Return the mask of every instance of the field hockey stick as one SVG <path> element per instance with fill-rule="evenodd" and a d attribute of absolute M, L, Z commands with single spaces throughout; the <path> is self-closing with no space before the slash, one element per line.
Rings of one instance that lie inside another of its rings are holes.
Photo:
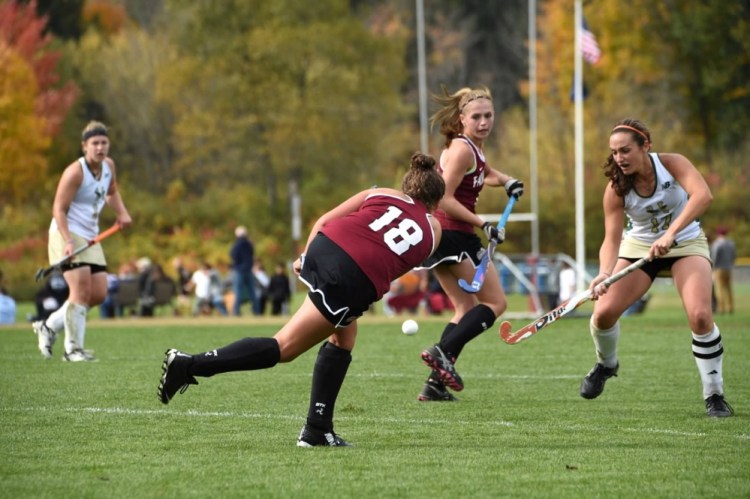
<path fill-rule="evenodd" d="M 554 309 L 548 312 L 522 328 L 514 332 L 511 331 L 511 324 L 507 321 L 501 322 L 499 333 L 500 337 L 505 343 L 513 345 L 518 343 L 532 336 L 548 325 L 556 321 L 576 309 L 584 303 L 591 299 L 591 290 L 588 289 L 577 294 Z M 647 258 L 642 258 L 602 281 L 601 283 L 608 287 L 632 272 L 641 267 L 649 261 Z"/>
<path fill-rule="evenodd" d="M 487 273 L 489 265 L 492 260 L 498 242 L 491 238 L 488 245 L 488 248 L 475 272 L 472 282 L 470 283 L 463 279 L 459 279 L 458 283 L 461 288 L 468 293 L 476 293 L 480 290 Z M 516 196 L 511 196 L 499 221 L 496 227 L 499 230 L 504 228 L 512 210 L 517 200 Z"/>
<path fill-rule="evenodd" d="M 92 246 L 100 242 L 104 239 L 117 232 L 122 228 L 117 222 L 115 225 L 100 233 L 95 237 L 84 245 L 76 249 L 69 255 L 64 257 L 54 264 L 48 267 L 39 269 L 36 273 L 35 279 L 37 282 L 64 264 L 70 261 L 76 256 Z"/>

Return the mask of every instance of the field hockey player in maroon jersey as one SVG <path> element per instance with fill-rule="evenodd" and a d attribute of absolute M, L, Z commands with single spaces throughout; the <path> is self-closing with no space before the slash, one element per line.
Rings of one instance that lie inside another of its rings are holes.
<path fill-rule="evenodd" d="M 504 239 L 504 228 L 500 230 L 492 223 L 484 220 L 476 214 L 476 205 L 483 186 L 502 187 L 509 197 L 520 198 L 524 190 L 522 182 L 488 165 L 483 150 L 484 141 L 490 136 L 494 122 L 494 108 L 491 94 L 487 88 L 463 88 L 451 94 L 443 87 L 443 95 L 433 97 L 442 106 L 431 118 L 432 125 L 438 124 L 445 139 L 445 146 L 440 157 L 438 168 L 446 183 L 446 193 L 435 213 L 444 232 L 439 247 L 422 266 L 431 269 L 454 306 L 454 313 L 437 343 L 422 353 L 422 359 L 432 369 L 418 397 L 419 401 L 455 401 L 456 397 L 446 388 L 458 391 L 463 389 L 463 381 L 453 365 L 466 344 L 491 326 L 507 307 L 506 297 L 494 266 L 487 271 L 481 288 L 473 294 L 460 287 L 459 281 L 471 282 L 486 250 L 476 230 L 481 229 L 487 238 L 501 244 Z"/>
<path fill-rule="evenodd" d="M 349 366 L 357 332 L 357 319 L 388 291 L 392 282 L 427 258 L 438 245 L 441 233 L 440 224 L 430 215 L 444 194 L 445 184 L 435 168 L 435 160 L 429 156 L 418 153 L 412 156 L 410 167 L 403 179 L 401 189 L 375 188 L 360 192 L 319 218 L 313 227 L 302 255 L 294 264 L 294 269 L 309 291 L 301 307 L 273 337 L 245 338 L 223 347 L 198 354 L 190 355 L 176 349 L 167 350 L 162 366 L 163 374 L 159 382 L 158 397 L 166 405 L 178 391 L 184 392 L 190 384 L 197 384 L 195 377 L 209 377 L 220 373 L 270 368 L 281 362 L 289 362 L 321 342 L 313 373 L 308 418 L 296 442 L 299 447 L 330 446 L 350 446 L 333 431 L 334 406 Z"/>

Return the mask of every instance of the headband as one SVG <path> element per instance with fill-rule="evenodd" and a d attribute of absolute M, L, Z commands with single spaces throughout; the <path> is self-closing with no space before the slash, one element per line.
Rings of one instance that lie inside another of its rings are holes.
<path fill-rule="evenodd" d="M 463 113 L 463 110 L 470 102 L 481 99 L 486 99 L 492 102 L 492 98 L 489 96 L 485 94 L 479 94 L 481 95 L 477 95 L 467 98 L 464 102 L 460 102 L 459 105 L 459 111 Z"/>
<path fill-rule="evenodd" d="M 626 125 L 618 125 L 613 128 L 611 134 L 618 130 L 622 128 L 637 132 L 640 135 L 648 142 L 650 142 L 650 140 L 648 136 L 644 133 L 636 128 Z"/>
<path fill-rule="evenodd" d="M 85 141 L 94 136 L 102 135 L 104 136 L 108 136 L 107 130 L 105 128 L 101 127 L 97 127 L 83 133 L 82 137 L 82 141 L 86 142 Z"/>

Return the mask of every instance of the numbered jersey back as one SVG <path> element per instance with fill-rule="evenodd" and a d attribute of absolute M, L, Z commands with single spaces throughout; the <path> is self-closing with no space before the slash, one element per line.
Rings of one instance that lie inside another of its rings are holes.
<path fill-rule="evenodd" d="M 329 223 L 323 227 L 322 232 L 351 256 L 361 269 L 370 279 L 378 293 L 378 299 L 389 290 L 391 282 L 419 264 L 431 254 L 434 246 L 434 235 L 426 207 L 420 202 L 413 200 L 406 201 L 398 197 L 385 194 L 372 194 L 366 198 L 359 210 Z"/>

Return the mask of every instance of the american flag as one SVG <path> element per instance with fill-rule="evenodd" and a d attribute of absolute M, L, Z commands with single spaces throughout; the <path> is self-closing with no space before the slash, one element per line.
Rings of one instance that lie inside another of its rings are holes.
<path fill-rule="evenodd" d="M 585 19 L 583 21 L 583 26 L 581 38 L 581 47 L 583 58 L 589 63 L 593 65 L 597 63 L 600 59 L 602 54 L 595 36 L 589 29 Z"/>

